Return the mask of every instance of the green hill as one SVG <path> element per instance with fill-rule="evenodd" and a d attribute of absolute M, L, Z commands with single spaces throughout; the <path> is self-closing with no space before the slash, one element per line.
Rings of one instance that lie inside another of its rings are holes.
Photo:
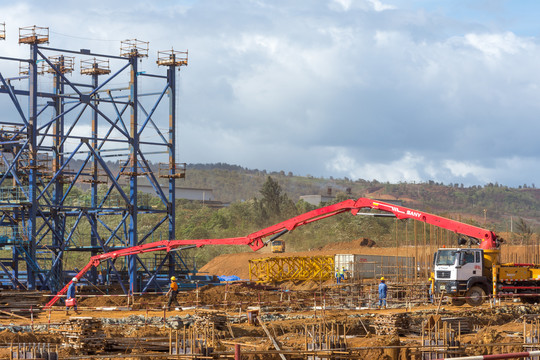
<path fill-rule="evenodd" d="M 535 227 L 540 225 L 540 190 L 527 185 L 513 188 L 496 184 L 487 184 L 483 186 L 465 187 L 461 184 L 441 184 L 430 181 L 423 183 L 401 183 L 397 184 L 383 183 L 377 181 L 323 178 L 296 176 L 291 173 L 246 169 L 238 166 L 218 163 L 219 164 L 189 164 L 185 181 L 179 181 L 178 186 L 213 188 L 216 200 L 232 203 L 260 197 L 260 188 L 269 176 L 276 180 L 290 199 L 296 202 L 301 195 L 326 195 L 331 188 L 332 195 L 343 194 L 350 198 L 367 197 L 382 199 L 398 199 L 403 201 L 405 206 L 434 213 L 454 214 L 475 219 L 480 222 L 492 223 L 501 231 L 509 227 L 511 219 L 524 218 Z"/>

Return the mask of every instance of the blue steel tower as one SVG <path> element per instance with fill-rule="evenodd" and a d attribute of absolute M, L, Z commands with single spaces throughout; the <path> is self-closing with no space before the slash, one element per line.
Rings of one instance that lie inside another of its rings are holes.
<path fill-rule="evenodd" d="M 65 284 L 67 254 L 84 254 L 84 263 L 92 255 L 150 242 L 164 232 L 169 239 L 175 239 L 175 195 L 176 179 L 185 177 L 185 164 L 176 163 L 176 72 L 187 65 L 188 53 L 171 50 L 158 52 L 156 69 L 166 69 L 166 75 L 139 70 L 142 59 L 148 57 L 149 43 L 134 39 L 122 41 L 119 56 L 96 53 L 88 49 L 70 50 L 49 47 L 49 28 L 33 26 L 19 29 L 19 43 L 29 47 L 29 58 L 1 57 L 0 86 L 0 249 L 0 285 L 18 288 L 58 290 Z M 176 252 L 152 260 L 135 255 L 130 256 L 125 263 L 111 259 L 102 270 L 108 280 L 117 284 L 126 294 L 160 288 L 157 275 L 187 269 L 181 256 Z M 169 158 L 166 164 L 153 164 L 150 159 L 156 155 Z M 153 189 L 151 196 L 143 196 L 139 188 L 140 183 Z M 99 273 L 95 269 L 86 276 L 88 281 L 97 283 Z M 0 40 L 6 40 L 5 24 L 0 23 Z M 139 93 L 141 81 L 149 92 Z M 77 61 L 80 65 L 80 73 L 74 74 Z M 18 74 L 5 73 L 16 69 L 19 64 Z"/>

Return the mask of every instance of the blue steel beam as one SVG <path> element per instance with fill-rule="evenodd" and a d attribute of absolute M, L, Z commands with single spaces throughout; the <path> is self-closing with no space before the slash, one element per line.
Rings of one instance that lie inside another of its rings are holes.
<path fill-rule="evenodd" d="M 1 73 L 0 74 L 0 80 L 5 88 L 6 91 L 9 95 L 21 118 L 27 127 L 29 123 L 23 111 L 17 98 L 14 93 L 12 88 L 11 85 L 6 82 Z"/>
<path fill-rule="evenodd" d="M 156 125 L 152 119 L 153 118 L 149 117 L 149 121 L 160 138 L 162 139 L 163 143 L 163 144 L 167 145 L 168 143 L 164 136 L 160 130 Z M 146 116 L 148 116 L 148 114 L 141 103 L 139 103 L 139 106 L 141 110 L 145 115 Z"/>
<path fill-rule="evenodd" d="M 99 218 L 97 219 L 105 229 L 106 229 L 110 232 L 110 236 L 108 238 L 105 242 L 105 245 L 107 245 L 116 238 L 126 246 L 128 245 L 117 235 L 116 234 L 121 227 L 125 225 L 126 221 L 129 217 L 129 213 L 125 212 L 123 215 L 122 219 L 118 223 L 115 229 L 111 229 L 108 225 Z"/>
<path fill-rule="evenodd" d="M 139 241 L 139 245 L 144 243 L 144 241 L 150 237 L 164 222 L 168 220 L 168 213 L 167 216 L 163 217 L 153 228 L 148 231 L 146 235 L 144 235 L 142 239 Z"/>
<path fill-rule="evenodd" d="M 72 111 L 76 109 L 79 106 L 83 104 L 81 103 L 76 103 L 75 105 L 70 108 L 66 110 L 61 110 L 63 111 L 59 113 L 49 121 L 44 124 L 40 127 L 37 129 L 40 131 L 48 127 L 56 122 L 58 118 L 63 117 L 68 114 Z"/>
<path fill-rule="evenodd" d="M 127 138 L 125 139 L 130 139 L 130 135 L 122 129 L 117 126 L 116 123 L 107 116 L 102 112 L 95 106 L 93 104 L 89 103 L 89 106 L 93 108 L 99 115 L 124 136 Z"/>
<path fill-rule="evenodd" d="M 138 238 L 137 193 L 138 162 L 137 157 L 139 150 L 138 117 L 138 106 L 137 102 L 138 96 L 138 84 L 137 77 L 138 57 L 134 56 L 130 58 L 131 68 L 130 88 L 131 113 L 130 132 L 131 136 L 130 149 L 130 199 L 128 211 L 130 215 L 129 220 L 129 246 L 136 246 L 138 243 Z M 137 277 L 136 255 L 132 255 L 128 257 L 129 288 L 131 293 L 139 292 Z"/>
<path fill-rule="evenodd" d="M 62 173 L 64 169 L 68 166 L 70 159 L 71 161 L 76 154 L 77 154 L 78 150 L 82 147 L 83 143 L 82 142 L 77 145 L 76 149 L 72 152 L 67 161 L 63 163 L 61 167 L 57 169 L 55 173 L 49 182 L 38 196 L 37 198 L 38 200 L 42 198 L 42 197 L 50 186 L 54 185 L 58 185 L 58 181 L 57 183 L 58 178 L 62 176 Z M 82 166 L 76 176 L 76 180 L 80 175 L 80 174 L 84 168 L 84 166 Z M 65 201 L 65 197 L 61 197 L 61 202 Z M 74 181 L 73 180 L 72 185 L 76 182 Z"/>
<path fill-rule="evenodd" d="M 37 148 L 36 150 L 37 138 L 37 90 L 38 86 L 37 79 L 38 74 L 37 61 L 38 50 L 36 44 L 30 44 L 30 57 L 32 61 L 29 64 L 29 105 L 28 128 L 28 137 L 30 140 L 29 147 L 29 166 L 28 183 L 29 200 L 30 204 L 28 212 L 28 225 L 27 229 L 28 249 L 26 256 L 28 283 L 28 288 L 32 290 L 36 289 L 36 274 L 32 266 L 36 261 L 36 227 L 38 202 L 36 197 L 37 163 Z"/>
<path fill-rule="evenodd" d="M 169 148 L 168 146 L 169 154 L 169 201 L 167 207 L 169 226 L 169 239 L 176 239 L 175 228 L 175 206 L 176 194 L 175 196 L 176 189 L 175 180 L 176 156 L 175 152 L 176 148 L 176 77 L 175 66 L 171 65 L 167 71 L 167 75 L 169 87 L 168 97 L 169 95 Z M 175 271 L 175 264 L 174 257 L 171 256 L 169 271 L 169 275 L 172 276 Z M 173 53 L 173 59 L 175 56 Z"/>
<path fill-rule="evenodd" d="M 138 136 L 140 137 L 142 132 L 143 132 L 147 124 L 151 119 L 151 118 L 161 101 L 168 89 L 168 86 L 166 86 L 161 93 L 154 105 L 149 114 L 147 114 L 147 117 L 141 126 L 138 132 Z M 139 104 L 139 102 L 136 103 Z"/>
<path fill-rule="evenodd" d="M 85 49 L 82 49 L 79 51 L 64 49 L 55 48 L 49 47 L 39 47 L 40 50 L 43 50 L 57 52 L 63 53 L 78 54 L 89 56 L 92 56 L 100 58 L 106 58 L 120 60 L 126 61 L 127 59 L 124 57 L 110 55 L 97 53 L 93 53 L 89 50 Z"/>
<path fill-rule="evenodd" d="M 145 176 L 147 177 L 147 178 L 154 189 L 156 193 L 159 197 L 163 204 L 167 207 L 168 205 L 165 194 L 164 195 L 163 191 L 159 185 L 158 181 L 155 177 L 155 175 L 151 172 Z M 144 163 L 146 168 L 150 168 L 149 164 L 142 153 L 139 153 L 139 157 L 140 157 L 142 162 Z"/>
<path fill-rule="evenodd" d="M 98 161 L 103 169 L 107 174 L 109 178 L 113 182 L 112 186 L 116 187 L 116 188 L 126 203 L 130 204 L 130 200 L 121 187 L 115 180 L 115 177 L 110 170 L 100 155 L 89 145 L 87 141 L 85 143 L 89 149 L 92 155 L 95 156 Z"/>
<path fill-rule="evenodd" d="M 42 53 L 38 50 L 38 48 L 34 45 L 35 50 L 37 55 L 41 56 L 41 60 L 45 61 L 55 72 L 57 76 L 59 76 L 64 83 L 68 85 L 72 89 L 81 97 L 83 97 L 83 95 L 76 86 L 73 85 L 65 76 L 62 72 L 58 71 L 58 70 L 54 64 Z M 34 57 L 34 61 L 38 60 Z"/>
<path fill-rule="evenodd" d="M 98 74 L 92 74 L 92 84 L 94 89 L 92 97 L 93 97 L 95 102 L 92 113 L 92 128 L 91 145 L 94 149 L 98 149 L 98 120 L 99 116 L 97 111 L 98 103 L 95 99 L 98 99 L 97 94 L 94 90 L 98 88 Z M 92 156 L 92 161 L 91 206 L 94 210 L 97 206 L 98 188 L 98 162 L 95 156 Z M 98 234 L 96 220 L 97 216 L 95 212 L 92 212 L 90 216 L 91 234 L 90 242 L 92 247 L 97 246 L 98 241 L 103 244 L 101 239 Z M 97 281 L 97 269 L 95 266 L 90 272 L 90 276 L 94 283 Z M 92 251 L 90 255 L 95 256 L 98 252 Z"/>

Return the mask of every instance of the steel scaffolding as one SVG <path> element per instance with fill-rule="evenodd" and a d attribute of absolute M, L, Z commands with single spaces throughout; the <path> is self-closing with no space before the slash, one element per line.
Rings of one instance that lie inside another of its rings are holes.
<path fill-rule="evenodd" d="M 0 285 L 18 288 L 60 290 L 68 275 L 63 264 L 68 251 L 83 252 L 89 256 L 151 241 L 158 233 L 165 232 L 168 239 L 175 239 L 175 180 L 185 176 L 185 165 L 176 163 L 176 71 L 187 65 L 188 53 L 171 50 L 158 52 L 157 67 L 167 69 L 165 76 L 138 70 L 139 62 L 148 55 L 149 43 L 134 39 L 122 41 L 119 56 L 94 53 L 86 48 L 76 51 L 48 47 L 49 28 L 33 26 L 19 29 L 19 44 L 27 44 L 30 50 L 28 59 L 0 56 L 0 61 L 19 65 L 19 74 L 10 77 L 0 71 L 0 99 L 0 250 Z M 116 260 L 110 260 L 103 272 L 109 280 L 115 280 L 126 294 L 153 289 L 161 290 L 157 274 L 186 271 L 187 267 L 179 253 L 172 253 L 149 262 L 137 256 L 130 256 L 124 270 Z M 144 198 L 138 191 L 138 182 L 150 184 L 155 191 L 152 198 Z M 153 164 L 150 158 L 156 154 L 168 155 L 166 169 Z M 88 275 L 87 281 L 97 282 L 101 275 L 95 270 Z M 155 90 L 148 93 L 138 93 L 144 78 L 144 88 Z M 0 39 L 5 39 L 5 25 L 0 23 Z M 75 74 L 75 64 L 80 56 L 80 74 Z M 168 115 L 168 134 L 158 126 L 165 126 Z"/>

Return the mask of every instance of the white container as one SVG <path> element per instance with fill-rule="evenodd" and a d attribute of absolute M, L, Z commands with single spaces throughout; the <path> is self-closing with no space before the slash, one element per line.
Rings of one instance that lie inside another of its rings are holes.
<path fill-rule="evenodd" d="M 382 276 L 388 276 L 390 277 L 399 275 L 403 276 L 407 275 L 412 276 L 414 273 L 414 257 L 368 255 L 352 254 L 335 254 L 335 270 L 337 271 L 344 267 L 346 275 L 355 280 L 380 278 Z"/>

